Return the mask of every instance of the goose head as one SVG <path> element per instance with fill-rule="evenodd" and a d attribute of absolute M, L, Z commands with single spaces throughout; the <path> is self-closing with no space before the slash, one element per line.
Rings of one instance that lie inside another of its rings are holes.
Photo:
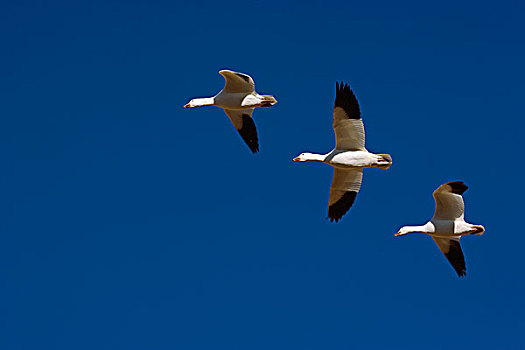
<path fill-rule="evenodd" d="M 393 236 L 400 236 L 412 233 L 420 233 L 433 234 L 434 232 L 434 227 L 431 223 L 427 223 L 427 224 L 420 226 L 405 226 L 401 227 L 397 233 Z"/>
<path fill-rule="evenodd" d="M 294 158 L 293 157 L 293 161 L 305 162 L 310 161 L 316 160 L 320 160 L 318 155 L 311 153 L 306 152 L 302 153 L 298 156 Z"/>
<path fill-rule="evenodd" d="M 191 99 L 188 103 L 184 105 L 184 108 L 193 108 L 200 107 L 202 104 L 200 102 L 201 99 L 197 98 L 198 99 Z"/>
<path fill-rule="evenodd" d="M 184 104 L 184 108 L 194 108 L 203 106 L 207 106 L 214 105 L 214 98 L 212 97 L 210 98 L 197 98 L 190 100 L 185 106 Z"/>
<path fill-rule="evenodd" d="M 394 236 L 400 236 L 405 235 L 412 232 L 408 227 L 404 226 L 403 227 L 402 226 Z"/>

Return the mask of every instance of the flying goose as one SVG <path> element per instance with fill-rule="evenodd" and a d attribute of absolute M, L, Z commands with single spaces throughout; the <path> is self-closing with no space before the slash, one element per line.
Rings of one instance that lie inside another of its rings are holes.
<path fill-rule="evenodd" d="M 459 277 L 466 276 L 466 268 L 464 256 L 459 241 L 462 235 L 482 235 L 485 230 L 483 226 L 479 225 L 475 225 L 465 222 L 464 217 L 464 203 L 462 195 L 468 188 L 463 182 L 456 181 L 444 184 L 438 187 L 433 193 L 436 204 L 435 212 L 432 219 L 424 225 L 420 226 L 402 226 L 395 236 L 405 235 L 409 233 L 418 232 L 424 233 L 430 235 L 457 273 Z"/>
<path fill-rule="evenodd" d="M 392 157 L 387 154 L 374 154 L 367 151 L 365 147 L 365 133 L 358 102 L 350 87 L 344 83 L 336 84 L 336 95 L 333 113 L 333 127 L 335 132 L 336 142 L 335 149 L 326 154 L 302 153 L 292 160 L 297 161 L 318 161 L 334 166 L 334 173 L 329 197 L 328 216 L 331 222 L 340 220 L 353 204 L 362 182 L 363 168 L 376 167 L 387 170 L 392 164 Z"/>
<path fill-rule="evenodd" d="M 228 70 L 222 70 L 218 72 L 225 78 L 225 87 L 216 96 L 205 98 L 195 98 L 185 105 L 184 108 L 194 108 L 204 106 L 215 106 L 223 108 L 226 114 L 230 119 L 232 123 L 248 146 L 253 153 L 259 152 L 259 146 L 257 132 L 252 116 L 254 108 L 259 107 L 268 107 L 273 105 L 278 102 L 273 96 L 267 95 L 260 95 L 255 91 L 253 79 L 249 75 Z"/>

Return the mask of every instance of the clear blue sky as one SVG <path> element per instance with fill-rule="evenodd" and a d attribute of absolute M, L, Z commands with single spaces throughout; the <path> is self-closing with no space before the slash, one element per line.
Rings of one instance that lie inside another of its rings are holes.
<path fill-rule="evenodd" d="M 319 1 L 237 2 L 161 1 L 108 1 L 1 1 L 0 6 L 0 300 L 0 349 L 166 349 L 199 350 L 228 349 L 525 349 L 525 307 L 523 198 L 523 150 L 525 77 L 524 2 Z M 392 154 L 394 165 L 387 171 L 367 169 L 355 205 L 338 225 L 325 220 L 332 169 L 324 164 L 296 164 L 291 159 L 302 151 L 327 152 L 334 146 L 331 116 L 336 80 L 350 83 L 361 104 L 369 151 Z M 486 235 L 462 238 L 468 276 L 460 280 L 429 237 L 421 235 L 393 238 L 400 225 L 424 223 L 434 212 L 432 192 L 440 183 L 462 180 L 471 188 L 465 193 L 467 221 L 486 226 Z M 254 111 L 262 152 L 253 156 L 220 109 L 213 107 L 185 111 L 182 107 L 191 97 L 212 96 L 224 86 L 218 70 L 226 68 L 253 75 L 258 92 L 276 95 L 278 105 Z"/>

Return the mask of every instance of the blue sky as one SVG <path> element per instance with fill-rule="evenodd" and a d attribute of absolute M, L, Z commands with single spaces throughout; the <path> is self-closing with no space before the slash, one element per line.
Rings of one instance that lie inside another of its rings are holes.
<path fill-rule="evenodd" d="M 525 92 L 524 4 L 517 1 L 479 2 L 344 1 L 336 2 L 225 2 L 111 1 L 3 1 L 0 5 L 0 195 L 0 348 L 5 349 L 185 349 L 523 349 L 525 322 L 522 199 L 523 96 Z M 329 152 L 335 143 L 331 123 L 336 80 L 350 83 L 359 100 L 367 134 L 367 148 L 376 153 L 390 153 L 395 163 L 388 171 L 365 169 L 363 186 L 351 211 L 336 225 L 325 219 L 332 168 L 323 164 L 295 164 L 291 159 L 302 151 Z M 486 235 L 462 238 L 468 276 L 460 280 L 429 237 L 421 235 L 393 238 L 400 225 L 425 223 L 434 211 L 432 192 L 441 183 L 462 179 L 470 188 L 465 194 L 467 221 L 486 226 Z M 274 94 L 280 103 L 254 112 L 262 152 L 252 156 L 220 108 L 182 109 L 189 98 L 211 96 L 224 86 L 218 70 L 226 68 L 253 75 L 258 93 Z"/>

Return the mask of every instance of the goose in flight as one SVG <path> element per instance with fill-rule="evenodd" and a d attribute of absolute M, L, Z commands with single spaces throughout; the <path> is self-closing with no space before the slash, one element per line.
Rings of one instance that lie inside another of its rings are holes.
<path fill-rule="evenodd" d="M 430 235 L 457 273 L 459 277 L 466 275 L 466 268 L 464 256 L 459 241 L 462 235 L 482 235 L 485 230 L 483 226 L 479 225 L 475 225 L 465 222 L 464 217 L 464 203 L 462 195 L 468 188 L 464 183 L 459 182 L 449 182 L 438 187 L 433 193 L 436 205 L 435 213 L 432 219 L 424 225 L 420 226 L 402 226 L 395 236 L 405 235 L 409 233 L 418 232 L 424 233 Z"/>
<path fill-rule="evenodd" d="M 259 145 L 256 127 L 252 117 L 253 110 L 257 107 L 268 107 L 273 105 L 278 102 L 273 96 L 267 95 L 260 95 L 255 91 L 253 79 L 249 75 L 228 70 L 222 70 L 218 72 L 225 78 L 225 87 L 216 96 L 205 98 L 195 98 L 185 105 L 184 108 L 194 108 L 204 106 L 215 106 L 223 108 L 226 114 L 230 119 L 233 125 L 253 153 L 259 152 Z"/>
<path fill-rule="evenodd" d="M 334 171 L 332 183 L 330 190 L 328 209 L 328 217 L 331 222 L 340 220 L 353 204 L 361 185 L 363 174 L 363 168 L 376 167 L 387 170 L 392 164 L 392 157 L 387 154 L 374 154 L 367 151 L 365 147 L 365 133 L 358 102 L 350 87 L 345 83 L 336 84 L 336 95 L 333 113 L 333 127 L 335 132 L 336 144 L 335 149 L 326 154 L 302 153 L 292 160 L 297 161 L 318 161 L 334 166 Z"/>

